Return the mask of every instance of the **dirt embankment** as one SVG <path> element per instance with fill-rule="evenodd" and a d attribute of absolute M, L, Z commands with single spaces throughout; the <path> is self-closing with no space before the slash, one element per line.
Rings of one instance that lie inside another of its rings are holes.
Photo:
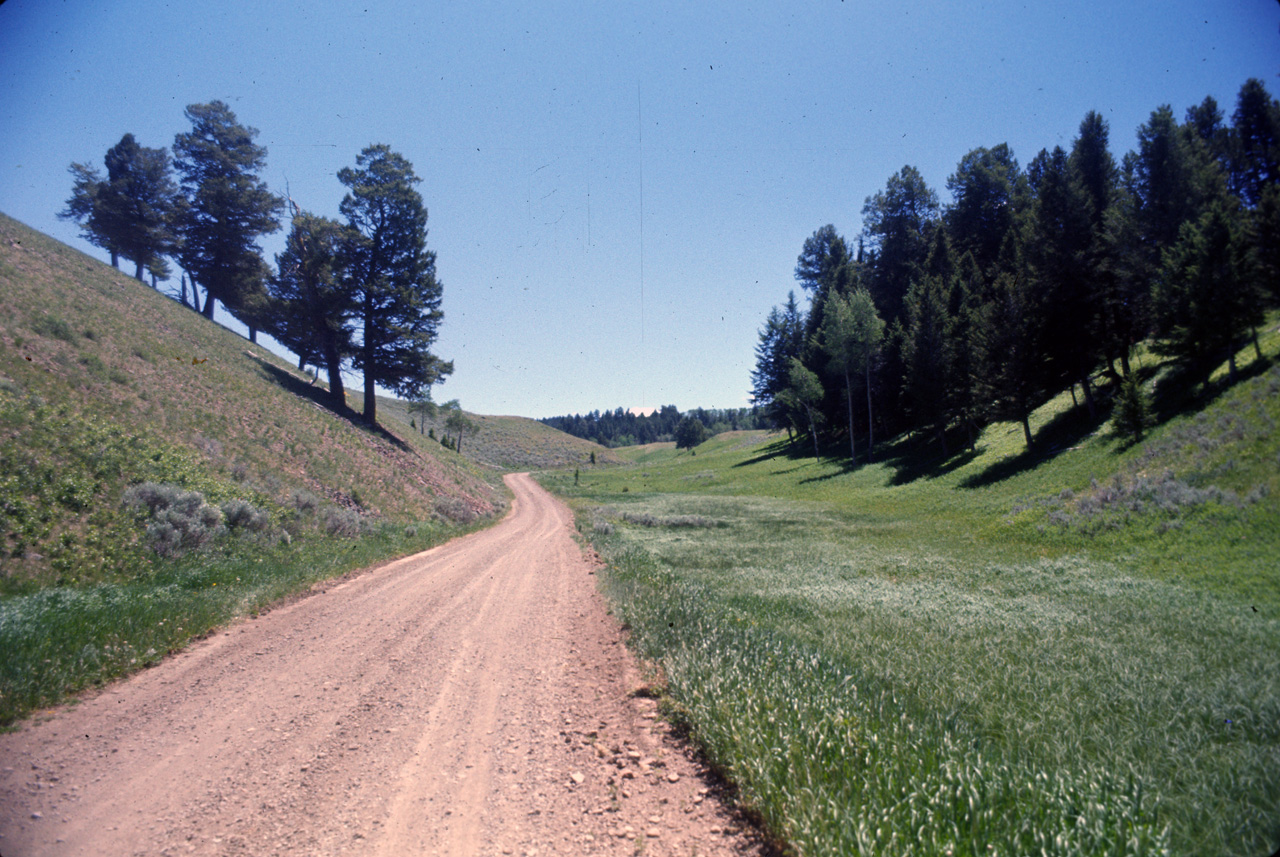
<path fill-rule="evenodd" d="M 594 585 L 593 567 L 571 538 L 571 513 L 526 476 L 506 477 L 516 495 L 511 514 L 498 526 L 377 569 L 220 633 L 152 669 L 0 737 L 0 855 L 376 855 L 595 854 L 702 855 L 758 853 L 758 847 L 720 804 L 701 771 L 655 717 L 653 701 L 633 696 L 640 678 Z"/>

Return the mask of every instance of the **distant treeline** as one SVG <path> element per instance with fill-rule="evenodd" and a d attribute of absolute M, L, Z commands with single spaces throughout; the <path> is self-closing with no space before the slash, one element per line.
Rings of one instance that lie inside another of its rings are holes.
<path fill-rule="evenodd" d="M 678 428 L 683 418 L 690 418 L 703 426 L 708 436 L 731 430 L 747 430 L 767 427 L 763 414 L 756 408 L 722 409 L 708 409 L 698 408 L 682 413 L 673 405 L 667 405 L 647 416 L 640 416 L 621 408 L 603 412 L 596 410 L 584 415 L 561 416 L 542 419 L 542 423 L 577 437 L 595 442 L 607 447 L 616 447 L 676 440 Z"/>
<path fill-rule="evenodd" d="M 965 153 L 945 185 L 952 199 L 944 203 L 913 166 L 905 166 L 863 204 L 861 233 L 850 242 L 828 224 L 804 242 L 794 273 L 809 300 L 803 303 L 793 294 L 769 314 L 758 336 L 753 399 L 773 425 L 808 441 L 818 455 L 822 439 L 846 443 L 855 462 L 858 444 L 870 455 L 876 439 L 910 432 L 937 445 L 944 454 L 959 443 L 972 446 L 984 425 L 997 421 L 1020 422 L 1028 448 L 1034 444 L 1028 415 L 1060 391 L 1079 391 L 1090 421 L 1105 419 L 1104 405 L 1116 404 L 1119 429 L 1140 438 L 1146 395 L 1130 356 L 1141 341 L 1183 370 L 1183 384 L 1200 384 L 1225 360 L 1235 378 L 1237 351 L 1250 343 L 1260 359 L 1256 333 L 1269 307 L 1280 306 L 1280 106 L 1258 79 L 1245 82 L 1229 120 L 1211 96 L 1188 110 L 1180 123 L 1169 105 L 1159 106 L 1137 130 L 1136 147 L 1117 161 L 1110 152 L 1108 124 L 1099 112 L 1088 112 L 1069 148 L 1042 149 L 1024 168 L 1006 143 Z"/>

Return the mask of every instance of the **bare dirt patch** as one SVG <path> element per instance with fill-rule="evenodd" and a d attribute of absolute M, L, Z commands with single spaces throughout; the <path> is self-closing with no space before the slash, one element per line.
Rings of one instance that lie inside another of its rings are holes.
<path fill-rule="evenodd" d="M 30 855 L 603 854 L 704 855 L 762 853 L 751 831 L 721 804 L 705 772 L 656 715 L 656 701 L 636 694 L 641 679 L 594 584 L 594 568 L 571 538 L 571 513 L 524 475 L 506 477 L 516 496 L 511 512 L 501 524 L 422 554 L 385 565 L 215 635 L 162 664 L 68 707 L 35 718 L 15 733 L 0 735 L 0 855 Z"/>

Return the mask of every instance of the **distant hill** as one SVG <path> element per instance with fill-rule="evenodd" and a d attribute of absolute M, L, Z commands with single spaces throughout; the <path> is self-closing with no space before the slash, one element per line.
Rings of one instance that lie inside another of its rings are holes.
<path fill-rule="evenodd" d="M 317 505 L 352 510 L 372 519 L 404 522 L 490 515 L 506 502 L 494 474 L 418 435 L 393 418 L 374 431 L 323 406 L 321 391 L 280 358 L 137 281 L 6 216 L 0 215 L 0 485 L 0 574 L 42 577 L 63 544 L 88 545 L 116 524 L 114 514 L 129 483 L 154 478 L 200 489 L 213 498 L 242 495 L 278 510 Z"/>
<path fill-rule="evenodd" d="M 598 464 L 618 464 L 621 460 L 613 451 L 594 442 L 576 437 L 532 419 L 518 416 L 489 416 L 466 413 L 480 428 L 476 435 L 463 438 L 461 446 L 462 456 L 505 472 L 552 469 L 577 466 L 589 466 L 593 452 Z M 397 431 L 418 431 L 420 436 L 434 430 L 437 439 L 444 435 L 443 421 L 421 420 L 415 415 L 410 415 L 405 402 L 392 399 L 380 399 L 378 407 L 384 421 L 397 424 Z"/>

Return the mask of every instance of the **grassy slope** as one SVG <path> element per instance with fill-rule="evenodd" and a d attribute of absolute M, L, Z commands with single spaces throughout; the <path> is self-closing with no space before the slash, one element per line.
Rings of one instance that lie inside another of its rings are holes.
<path fill-rule="evenodd" d="M 924 458 L 903 439 L 881 449 L 878 463 L 851 469 L 841 460 L 794 456 L 783 438 L 717 437 L 690 455 L 662 445 L 620 451 L 634 466 L 593 473 L 576 489 L 567 474 L 548 474 L 546 484 L 574 499 L 582 527 L 612 563 L 605 585 L 643 648 L 668 674 L 675 708 L 775 830 L 806 853 L 905 853 L 914 842 L 927 853 L 1117 853 L 1158 852 L 1166 835 L 1174 853 L 1267 854 L 1280 844 L 1280 445 L 1280 370 L 1254 364 L 1244 352 L 1247 380 L 1190 403 L 1162 397 L 1165 422 L 1146 443 L 1130 447 L 1083 419 L 1064 395 L 1037 412 L 1038 455 L 1024 453 L 1019 426 L 992 425 L 972 453 Z M 1280 352 L 1274 321 L 1263 343 L 1268 354 Z"/>
<path fill-rule="evenodd" d="M 199 469 L 248 485 L 284 504 L 294 490 L 307 490 L 330 502 L 394 520 L 427 519 L 440 495 L 460 499 L 479 513 L 491 510 L 498 496 L 476 469 L 405 432 L 371 431 L 320 406 L 321 389 L 309 386 L 295 370 L 269 352 L 202 318 L 132 279 L 0 215 L 0 374 L 12 399 L 38 397 L 50 407 L 117 426 L 128 432 L 191 453 Z M 120 485 L 102 484 L 99 499 L 118 496 Z M 36 449 L 32 455 L 55 454 Z"/>
<path fill-rule="evenodd" d="M 437 543 L 505 507 L 505 494 L 495 473 L 387 420 L 375 431 L 322 406 L 321 394 L 284 361 L 107 266 L 0 214 L 0 651 L 0 724 L 83 686 L 123 673 L 162 656 L 221 622 L 255 611 L 316 580 Z M 210 548 L 175 559 L 159 559 L 150 549 L 142 520 L 120 503 L 126 487 L 146 480 L 199 491 L 214 506 L 239 498 L 262 510 L 271 522 L 266 532 L 223 536 Z"/>

